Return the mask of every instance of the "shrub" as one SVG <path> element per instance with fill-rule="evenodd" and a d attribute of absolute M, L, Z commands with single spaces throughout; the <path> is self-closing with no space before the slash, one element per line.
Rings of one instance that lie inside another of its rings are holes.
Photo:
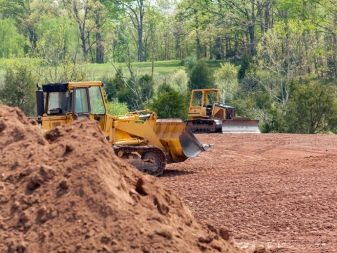
<path fill-rule="evenodd" d="M 187 93 L 188 87 L 188 77 L 186 71 L 182 69 L 181 69 L 177 71 L 176 71 L 173 76 L 172 79 L 172 84 L 171 86 L 176 90 L 182 93 Z"/>
<path fill-rule="evenodd" d="M 0 100 L 4 103 L 10 106 L 17 106 L 22 110 L 28 115 L 33 115 L 35 111 L 35 88 L 37 83 L 37 79 L 33 75 L 31 71 L 31 67 L 28 65 L 16 65 L 6 70 L 4 85 L 0 92 Z"/>
<path fill-rule="evenodd" d="M 183 61 L 183 64 L 187 69 L 189 73 L 196 64 L 197 62 L 198 61 L 196 56 L 190 56 L 186 57 Z"/>
<path fill-rule="evenodd" d="M 0 32 L 1 36 L 0 51 L 0 58 L 21 57 L 24 55 L 24 50 L 25 40 L 24 36 L 20 35 L 17 30 L 13 21 L 9 19 L 3 19 L 1 20 L 0 21 Z"/>
<path fill-rule="evenodd" d="M 113 101 L 108 104 L 108 110 L 109 114 L 114 115 L 126 115 L 124 114 L 128 113 L 128 107 L 126 103 L 120 103 L 116 101 Z"/>
<path fill-rule="evenodd" d="M 220 68 L 217 69 L 214 74 L 215 79 L 215 83 L 218 88 L 221 89 L 222 93 L 222 99 L 227 102 L 227 99 L 231 100 L 237 92 L 238 88 L 238 80 L 237 78 L 238 72 L 237 68 L 233 65 L 229 63 L 223 63 Z"/>
<path fill-rule="evenodd" d="M 151 105 L 151 109 L 156 112 L 159 118 L 180 118 L 185 119 L 187 115 L 187 105 L 186 96 L 183 94 L 178 92 L 168 85 L 164 84 L 159 87 L 157 97 L 152 101 Z"/>
<path fill-rule="evenodd" d="M 212 73 L 208 67 L 205 61 L 198 61 L 192 68 L 190 72 L 189 90 L 190 89 L 213 88 L 214 86 L 214 79 Z"/>
<path fill-rule="evenodd" d="M 293 94 L 288 103 L 286 117 L 287 127 L 289 132 L 298 133 L 310 133 L 310 134 L 319 132 L 329 130 L 329 119 L 336 113 L 335 109 L 336 99 L 336 87 L 314 83 L 311 83 L 306 85 L 297 85 L 294 90 Z"/>
<path fill-rule="evenodd" d="M 118 69 L 113 79 L 109 78 L 110 79 L 103 78 L 105 85 L 105 90 L 107 95 L 108 101 L 113 101 L 113 100 L 118 98 L 118 90 L 121 90 L 125 85 L 124 80 L 123 73 L 121 69 Z"/>

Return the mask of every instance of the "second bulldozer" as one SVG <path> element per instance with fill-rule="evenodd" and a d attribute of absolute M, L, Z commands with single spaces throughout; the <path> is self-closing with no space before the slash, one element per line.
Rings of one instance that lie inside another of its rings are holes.
<path fill-rule="evenodd" d="M 236 112 L 234 107 L 220 102 L 220 89 L 196 89 L 192 91 L 189 108 L 187 126 L 188 129 L 195 133 L 213 133 L 217 132 L 222 133 L 260 133 L 258 125 L 259 121 L 236 116 Z"/>

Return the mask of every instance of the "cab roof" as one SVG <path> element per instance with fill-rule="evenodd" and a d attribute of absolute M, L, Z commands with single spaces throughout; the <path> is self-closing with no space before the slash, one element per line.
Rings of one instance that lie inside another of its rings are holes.
<path fill-rule="evenodd" d="M 78 82 L 60 83 L 54 83 L 46 84 L 42 85 L 42 88 L 43 92 L 65 92 L 69 90 L 71 90 L 78 87 L 87 87 L 98 86 L 102 86 L 104 85 L 103 82 L 99 81 L 90 81 L 86 82 Z"/>

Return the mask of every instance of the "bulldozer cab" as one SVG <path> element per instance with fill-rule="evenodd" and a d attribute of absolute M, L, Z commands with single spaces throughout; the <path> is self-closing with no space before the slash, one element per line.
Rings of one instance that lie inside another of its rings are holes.
<path fill-rule="evenodd" d="M 211 117 L 213 114 L 215 105 L 220 102 L 220 90 L 218 89 L 195 89 L 197 90 L 192 90 L 188 116 L 190 119 L 200 117 Z"/>
<path fill-rule="evenodd" d="M 42 126 L 42 129 L 50 129 L 62 125 L 70 123 L 76 119 L 87 118 L 94 119 L 100 122 L 103 128 L 104 124 L 104 120 L 107 108 L 104 94 L 102 92 L 101 88 L 104 84 L 101 82 L 85 82 L 73 83 L 56 84 L 48 84 L 44 85 L 40 89 L 36 91 L 37 103 L 37 108 L 38 118 L 44 118 L 40 122 Z"/>

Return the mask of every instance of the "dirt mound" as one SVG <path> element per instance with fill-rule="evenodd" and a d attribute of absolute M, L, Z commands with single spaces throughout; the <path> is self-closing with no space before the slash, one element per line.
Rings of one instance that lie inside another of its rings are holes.
<path fill-rule="evenodd" d="M 210 226 L 206 228 L 196 222 L 189 211 L 173 193 L 156 184 L 152 177 L 144 176 L 116 157 L 95 122 L 84 121 L 62 128 L 58 128 L 44 135 L 39 128 L 33 125 L 19 109 L 0 106 L 0 252 L 35 252 L 182 252 L 240 252 L 227 242 L 227 231 L 220 231 Z"/>

